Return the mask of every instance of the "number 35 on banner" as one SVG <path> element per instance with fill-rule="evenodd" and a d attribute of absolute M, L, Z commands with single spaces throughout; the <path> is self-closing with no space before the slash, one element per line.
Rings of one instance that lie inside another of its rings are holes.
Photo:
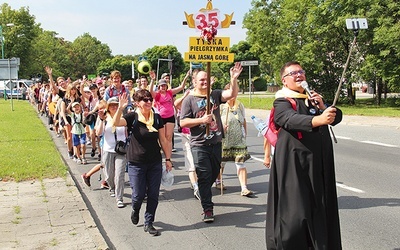
<path fill-rule="evenodd" d="M 212 25 L 214 28 L 219 29 L 221 28 L 221 23 L 219 17 L 220 17 L 220 13 L 219 11 L 214 9 L 214 10 L 209 11 L 205 11 L 199 12 L 194 16 L 196 29 L 200 31 Z"/>

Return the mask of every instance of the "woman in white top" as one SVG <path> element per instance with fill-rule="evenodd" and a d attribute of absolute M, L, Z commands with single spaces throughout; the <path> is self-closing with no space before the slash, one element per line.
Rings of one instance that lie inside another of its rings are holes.
<path fill-rule="evenodd" d="M 96 130 L 97 134 L 103 134 L 102 162 L 104 163 L 105 180 L 108 184 L 110 188 L 110 194 L 113 198 L 115 195 L 117 202 L 117 206 L 120 208 L 124 207 L 123 198 L 124 190 L 125 176 L 126 156 L 115 153 L 115 146 L 117 141 L 126 141 L 126 127 L 116 127 L 111 125 L 113 124 L 112 120 L 118 108 L 118 97 L 111 97 L 107 102 L 107 114 L 104 116 L 102 112 L 99 112 L 99 117 L 102 121 Z"/>

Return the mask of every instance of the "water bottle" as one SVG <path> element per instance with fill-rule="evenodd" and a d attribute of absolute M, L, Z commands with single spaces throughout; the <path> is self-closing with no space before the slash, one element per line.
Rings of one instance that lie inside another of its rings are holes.
<path fill-rule="evenodd" d="M 261 119 L 256 117 L 253 115 L 251 118 L 256 129 L 257 129 L 258 133 L 258 137 L 263 136 L 264 136 L 267 130 L 268 126 L 265 121 Z"/>

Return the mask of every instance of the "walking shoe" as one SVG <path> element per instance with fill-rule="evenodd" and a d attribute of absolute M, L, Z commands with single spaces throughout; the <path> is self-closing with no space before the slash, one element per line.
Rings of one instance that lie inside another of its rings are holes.
<path fill-rule="evenodd" d="M 178 151 L 174 148 L 172 148 L 172 152 L 175 152 Z"/>
<path fill-rule="evenodd" d="M 126 206 L 125 205 L 122 200 L 118 200 L 117 202 L 117 206 L 118 208 L 122 208 Z"/>
<path fill-rule="evenodd" d="M 215 188 L 219 189 L 220 190 L 221 189 L 221 185 L 222 185 L 222 189 L 225 190 L 226 190 L 226 188 L 224 184 L 222 183 L 215 183 Z"/>
<path fill-rule="evenodd" d="M 81 175 L 83 182 L 89 187 L 91 187 L 90 179 L 90 175 L 88 178 L 86 175 L 86 173 L 85 173 Z"/>
<path fill-rule="evenodd" d="M 87 141 L 86 145 L 91 145 L 91 141 Z"/>
<path fill-rule="evenodd" d="M 93 148 L 91 151 L 91 157 L 94 157 L 96 153 L 96 148 Z"/>
<path fill-rule="evenodd" d="M 241 191 L 241 196 L 244 196 L 249 197 L 254 194 L 253 191 L 246 189 L 245 189 Z"/>
<path fill-rule="evenodd" d="M 203 214 L 204 214 L 203 222 L 204 221 L 206 223 L 210 223 L 214 222 L 214 217 L 213 210 L 211 209 L 207 210 L 205 210 Z"/>
<path fill-rule="evenodd" d="M 199 194 L 199 189 L 197 188 L 198 189 L 194 189 L 194 197 L 199 200 L 201 200 L 200 193 Z"/>
<path fill-rule="evenodd" d="M 149 225 L 144 225 L 144 231 L 149 233 L 150 234 L 154 236 L 157 236 L 159 234 L 158 230 L 156 230 L 152 224 L 147 224 Z"/>
<path fill-rule="evenodd" d="M 139 221 L 139 211 L 133 210 L 132 209 L 131 216 L 131 220 L 134 225 L 137 225 Z"/>
<path fill-rule="evenodd" d="M 116 195 L 115 194 L 115 190 L 112 189 L 108 190 L 110 191 L 110 195 L 111 197 L 115 197 Z"/>
<path fill-rule="evenodd" d="M 87 162 L 86 158 L 83 158 L 82 160 L 82 164 L 87 164 Z"/>
<path fill-rule="evenodd" d="M 78 158 L 76 161 L 77 164 L 82 164 L 82 160 Z"/>
<path fill-rule="evenodd" d="M 101 154 L 98 154 L 98 161 L 101 161 Z"/>
<path fill-rule="evenodd" d="M 73 152 L 68 151 L 70 152 L 68 152 L 68 157 L 69 159 L 73 159 L 74 157 Z"/>
<path fill-rule="evenodd" d="M 75 155 L 73 155 L 73 161 L 76 162 L 78 161 L 78 157 Z"/>
<path fill-rule="evenodd" d="M 109 189 L 110 188 L 107 182 L 106 181 L 102 181 L 101 186 L 102 189 Z"/>

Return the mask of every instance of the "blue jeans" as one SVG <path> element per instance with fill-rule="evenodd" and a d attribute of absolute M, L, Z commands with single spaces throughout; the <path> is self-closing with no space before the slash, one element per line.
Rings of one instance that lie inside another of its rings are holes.
<path fill-rule="evenodd" d="M 145 214 L 145 225 L 152 224 L 155 218 L 155 214 L 158 204 L 160 186 L 162 174 L 162 165 L 161 160 L 153 163 L 136 163 L 128 162 L 128 173 L 131 187 L 132 191 L 132 209 L 139 212 L 147 191 L 147 204 Z"/>
<path fill-rule="evenodd" d="M 194 163 L 198 180 L 199 191 L 201 199 L 201 203 L 204 211 L 212 209 L 214 205 L 212 201 L 212 193 L 211 188 L 217 177 L 220 171 L 220 167 L 222 154 L 222 146 L 221 142 L 216 144 L 209 145 L 203 146 L 193 146 L 191 149 Z"/>

